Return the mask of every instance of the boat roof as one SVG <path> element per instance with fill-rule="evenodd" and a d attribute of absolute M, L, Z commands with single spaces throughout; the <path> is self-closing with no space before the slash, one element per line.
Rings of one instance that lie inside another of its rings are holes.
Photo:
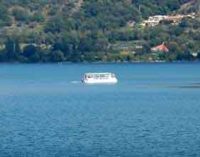
<path fill-rule="evenodd" d="M 102 72 L 98 73 L 88 72 L 90 73 L 85 73 L 85 75 L 103 75 L 101 74 L 106 75 L 110 75 L 114 73 L 106 72 Z"/>

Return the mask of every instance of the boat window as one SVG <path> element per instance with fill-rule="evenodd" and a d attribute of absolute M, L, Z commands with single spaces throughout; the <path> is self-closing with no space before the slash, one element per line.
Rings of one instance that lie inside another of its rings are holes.
<path fill-rule="evenodd" d="M 94 75 L 95 80 L 96 79 L 99 79 L 100 75 L 96 75 L 98 74 Z"/>
<path fill-rule="evenodd" d="M 90 75 L 86 75 L 87 78 L 92 78 L 94 76 Z"/>
<path fill-rule="evenodd" d="M 96 73 L 94 74 L 87 74 L 84 76 L 87 80 L 87 77 L 89 79 L 93 78 L 94 79 L 98 79 L 103 80 L 104 79 L 115 78 L 115 74 L 113 73 L 99 73 L 101 74 Z"/>
<path fill-rule="evenodd" d="M 106 76 L 103 74 L 100 75 L 101 79 L 102 78 Z"/>
<path fill-rule="evenodd" d="M 111 77 L 114 78 L 115 78 L 115 74 L 111 74 Z"/>

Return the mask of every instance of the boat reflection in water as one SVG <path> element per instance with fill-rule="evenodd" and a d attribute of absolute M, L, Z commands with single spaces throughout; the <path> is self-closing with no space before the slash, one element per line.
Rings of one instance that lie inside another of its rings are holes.
<path fill-rule="evenodd" d="M 82 81 L 83 83 L 88 84 L 116 84 L 118 81 L 115 74 L 113 73 L 105 72 L 107 73 L 85 73 L 83 78 Z"/>

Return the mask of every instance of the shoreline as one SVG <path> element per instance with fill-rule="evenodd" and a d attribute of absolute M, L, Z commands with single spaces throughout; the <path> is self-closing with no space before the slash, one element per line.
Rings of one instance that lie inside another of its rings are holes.
<path fill-rule="evenodd" d="M 185 63 L 200 63 L 200 60 L 190 61 L 184 60 L 186 61 L 163 61 L 157 60 L 159 61 L 109 61 L 111 62 L 107 61 L 91 62 L 83 61 L 85 62 L 75 62 L 71 61 L 59 62 L 0 62 L 1 66 L 3 64 L 11 64 L 15 65 L 20 64 L 45 64 L 43 65 L 48 64 L 168 64 Z"/>

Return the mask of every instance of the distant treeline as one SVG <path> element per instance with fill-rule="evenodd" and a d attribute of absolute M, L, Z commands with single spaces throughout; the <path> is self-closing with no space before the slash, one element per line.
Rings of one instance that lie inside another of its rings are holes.
<path fill-rule="evenodd" d="M 27 62 L 48 62 L 71 61 L 77 62 L 88 61 L 120 61 L 145 60 L 152 58 L 166 60 L 191 60 L 196 59 L 190 54 L 199 52 L 200 48 L 200 18 L 192 19 L 186 18 L 178 25 L 172 25 L 169 23 L 163 23 L 155 27 L 149 28 L 142 28 L 137 24 L 152 15 L 160 14 L 163 15 L 178 11 L 181 5 L 189 1 L 189 0 L 136 0 L 89 0 L 85 1 L 77 0 L 72 1 L 68 0 L 5 0 L 0 0 L 0 62 L 12 61 Z M 131 42 L 135 45 L 142 46 L 142 49 L 133 49 L 134 53 L 121 53 L 122 49 L 117 49 L 112 46 L 117 44 L 123 47 L 125 42 Z M 151 47 L 161 43 L 165 42 L 171 51 L 167 54 L 158 53 L 157 55 L 151 53 Z M 198 12 L 198 2 L 183 11 L 184 13 L 191 12 Z M 133 28 L 127 26 L 128 21 L 134 21 L 136 24 Z"/>

